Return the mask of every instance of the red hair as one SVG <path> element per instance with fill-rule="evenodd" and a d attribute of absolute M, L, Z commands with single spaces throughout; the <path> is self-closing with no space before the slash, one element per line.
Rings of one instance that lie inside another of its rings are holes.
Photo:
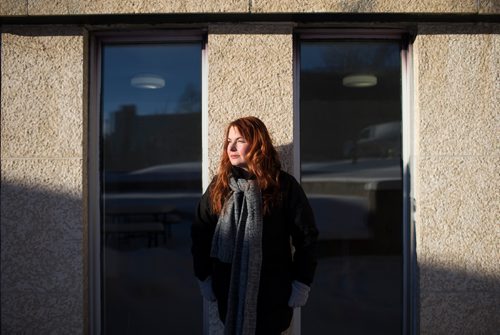
<path fill-rule="evenodd" d="M 252 116 L 238 119 L 230 123 L 226 129 L 222 154 L 217 176 L 210 190 L 210 195 L 212 212 L 216 214 L 220 214 L 226 199 L 230 194 L 229 179 L 231 175 L 232 166 L 227 151 L 228 143 L 227 138 L 231 128 L 236 128 L 249 144 L 249 149 L 246 155 L 247 166 L 249 173 L 255 177 L 263 195 L 263 205 L 264 213 L 268 213 L 271 206 L 275 204 L 279 199 L 279 182 L 278 180 L 281 166 L 278 154 L 272 143 L 271 138 L 265 125 L 261 120 Z"/>

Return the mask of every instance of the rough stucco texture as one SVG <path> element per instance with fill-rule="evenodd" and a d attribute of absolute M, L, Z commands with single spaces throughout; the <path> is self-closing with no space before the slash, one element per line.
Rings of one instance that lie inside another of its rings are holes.
<path fill-rule="evenodd" d="M 4 27 L 2 36 L 1 121 L 1 293 L 1 316 L 2 332 L 9 334 L 35 334 L 52 333 L 81 334 L 84 328 L 83 257 L 82 159 L 83 100 L 83 38 L 79 29 L 65 28 L 63 32 L 55 28 L 14 28 Z"/>
<path fill-rule="evenodd" d="M 273 26 L 246 24 L 237 25 L 209 25 L 208 56 L 209 67 L 208 72 L 208 137 L 209 167 L 211 177 L 215 174 L 219 161 L 227 123 L 237 118 L 250 115 L 258 117 L 266 124 L 275 144 L 278 148 L 284 168 L 290 170 L 292 166 L 293 114 L 293 74 L 291 25 Z M 214 335 L 223 334 L 223 328 L 217 316 L 216 307 L 212 306 L 210 310 L 210 334 Z"/>
<path fill-rule="evenodd" d="M 287 1 L 265 0 L 180 0 L 176 1 L 158 0 L 141 0 L 137 1 L 129 0 L 120 1 L 90 0 L 34 0 L 20 1 L 4 0 L 0 8 L 0 14 L 9 15 L 37 15 L 71 15 L 125 13 L 242 13 L 246 12 L 255 13 L 289 13 L 294 12 L 299 13 L 310 12 L 362 13 L 366 12 L 379 13 L 449 13 L 498 13 L 499 7 L 497 0 L 465 0 L 458 1 L 454 0 L 402 0 L 398 1 L 390 0 L 303 0 Z"/>
<path fill-rule="evenodd" d="M 432 26 L 421 29 L 422 34 L 418 38 L 417 44 L 419 61 L 418 74 L 419 108 L 422 112 L 419 122 L 419 155 L 500 155 L 498 143 L 498 122 L 499 100 L 500 36 L 496 34 L 469 34 L 464 30 L 462 34 L 450 35 L 443 34 L 431 35 L 423 35 L 433 30 Z"/>
<path fill-rule="evenodd" d="M 416 175 L 415 179 L 417 256 L 420 273 L 420 328 L 422 334 L 456 334 L 469 333 L 486 334 L 495 333 L 500 327 L 500 322 L 497 316 L 500 305 L 500 249 L 498 243 L 500 239 L 500 200 L 499 196 L 500 182 L 498 175 L 500 165 L 499 110 L 499 44 L 498 25 L 447 27 L 430 25 L 420 27 L 414 46 L 416 81 Z"/>
<path fill-rule="evenodd" d="M 459 1 L 453 0 L 400 0 L 396 1 L 392 0 L 303 0 L 287 1 L 265 0 L 253 0 L 251 7 L 251 11 L 256 13 L 297 12 L 302 13 L 307 12 L 311 13 L 318 12 L 359 13 L 367 12 L 376 13 L 473 13 L 477 12 L 477 0 L 463 0 Z"/>
<path fill-rule="evenodd" d="M 81 157 L 82 153 L 82 84 L 83 43 L 81 36 L 38 36 L 20 32 L 25 35 L 2 34 L 2 121 L 1 135 L 2 141 L 1 152 L 2 158 L 23 157 Z"/>
<path fill-rule="evenodd" d="M 224 129 L 229 122 L 240 117 L 252 115 L 261 118 L 266 125 L 280 153 L 284 168 L 290 170 L 292 166 L 293 114 L 293 98 L 292 29 L 289 25 L 282 26 L 248 25 L 214 25 L 209 27 L 208 54 L 209 69 L 208 86 L 209 140 L 208 144 L 210 175 L 215 173 L 220 157 L 222 145 L 224 138 Z"/>
<path fill-rule="evenodd" d="M 47 15 L 51 14 L 68 15 L 99 14 L 154 13 L 239 13 L 248 11 L 248 0 L 187 0 L 177 1 L 155 0 L 124 0 L 118 1 L 96 0 L 28 0 L 28 11 L 29 15 Z"/>
<path fill-rule="evenodd" d="M 3 15 L 10 16 L 27 15 L 27 5 L 26 1 L 12 0 L 1 0 L 0 3 L 0 16 Z"/>
<path fill-rule="evenodd" d="M 484 14 L 500 14 L 500 0 L 480 0 L 479 3 L 479 13 Z"/>

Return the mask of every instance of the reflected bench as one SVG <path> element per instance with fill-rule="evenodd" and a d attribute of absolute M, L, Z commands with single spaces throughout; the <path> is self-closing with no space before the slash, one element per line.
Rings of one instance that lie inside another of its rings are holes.
<path fill-rule="evenodd" d="M 154 246 L 158 246 L 158 235 L 163 236 L 164 243 L 168 237 L 171 237 L 172 233 L 171 224 L 180 221 L 180 216 L 175 212 L 175 207 L 167 204 L 161 205 L 141 204 L 143 205 L 125 206 L 127 205 L 117 206 L 109 206 L 105 209 L 107 218 L 104 230 L 107 238 L 115 233 L 119 237 L 135 237 L 145 235 L 148 237 L 148 247 Z"/>
<path fill-rule="evenodd" d="M 158 235 L 162 235 L 165 234 L 165 227 L 163 223 L 157 222 L 139 222 L 137 223 L 110 223 L 105 225 L 106 238 L 110 237 L 111 235 L 115 234 L 119 237 L 134 237 L 144 235 L 148 236 L 148 247 L 158 246 Z"/>

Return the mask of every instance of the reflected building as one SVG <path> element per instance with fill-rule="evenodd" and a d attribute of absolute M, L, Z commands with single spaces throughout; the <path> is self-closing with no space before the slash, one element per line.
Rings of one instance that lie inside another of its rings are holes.
<path fill-rule="evenodd" d="M 103 136 L 104 156 L 108 170 L 118 172 L 138 170 L 157 165 L 199 161 L 201 156 L 201 130 L 200 113 L 148 114 L 139 114 L 135 105 L 122 106 L 120 110 L 110 113 L 113 126 L 112 130 Z"/>

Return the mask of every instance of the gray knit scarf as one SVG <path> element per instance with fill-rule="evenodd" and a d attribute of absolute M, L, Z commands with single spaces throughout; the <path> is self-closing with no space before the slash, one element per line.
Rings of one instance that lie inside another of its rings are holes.
<path fill-rule="evenodd" d="M 211 256 L 217 258 L 222 262 L 232 263 L 228 301 L 228 305 L 225 323 L 225 335 L 254 335 L 256 330 L 257 310 L 257 300 L 259 288 L 262 258 L 262 199 L 261 192 L 256 180 L 235 179 L 231 176 L 229 185 L 233 193 L 225 203 L 216 227 L 212 242 Z"/>

